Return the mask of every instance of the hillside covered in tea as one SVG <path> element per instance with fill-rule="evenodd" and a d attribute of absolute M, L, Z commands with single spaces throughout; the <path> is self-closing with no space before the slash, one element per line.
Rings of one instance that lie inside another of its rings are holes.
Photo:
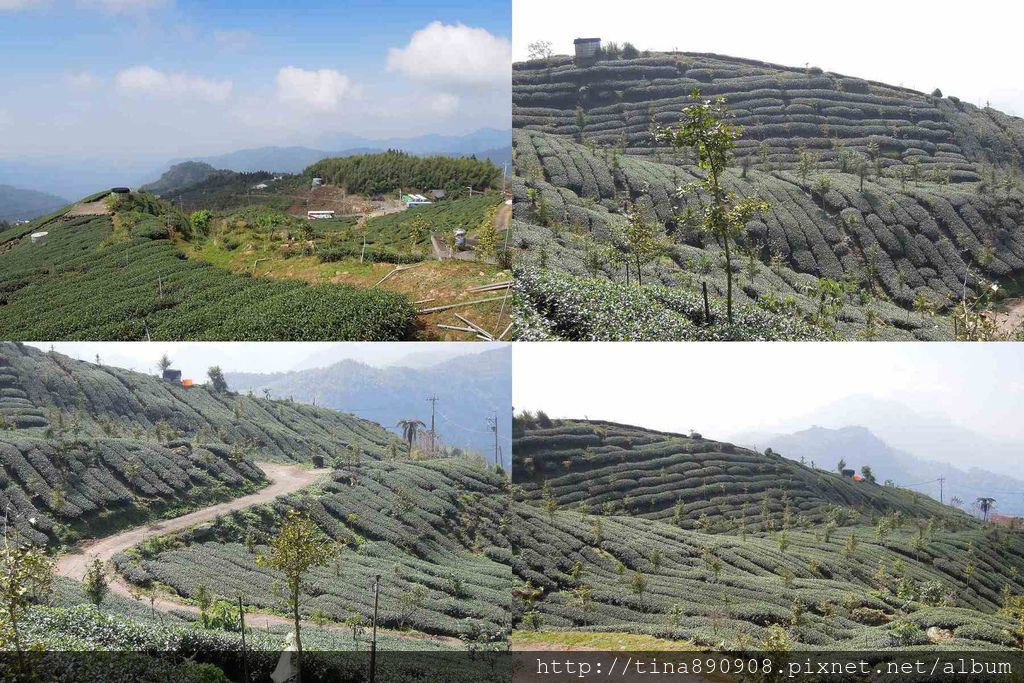
<path fill-rule="evenodd" d="M 271 400 L 249 394 L 217 393 L 204 386 L 183 387 L 180 383 L 111 366 L 84 362 L 19 344 L 7 343 L 0 346 L 0 478 L 0 505 L 16 512 L 11 521 L 25 534 L 41 543 L 67 543 L 86 536 L 208 501 L 236 497 L 267 483 L 254 462 L 311 463 L 315 455 L 331 463 L 350 448 L 367 457 L 381 458 L 399 444 L 396 437 L 377 424 L 347 414 L 283 400 Z"/>
<path fill-rule="evenodd" d="M 503 471 L 477 457 L 412 452 L 407 443 L 378 424 L 338 411 L 210 385 L 188 383 L 78 360 L 15 343 L 0 345 L 0 503 L 5 511 L 7 540 L 56 555 L 54 591 L 32 596 L 20 625 L 24 648 L 146 650 L 154 642 L 166 643 L 158 649 L 209 661 L 211 648 L 226 655 L 239 651 L 238 600 L 249 612 L 250 649 L 281 649 L 289 622 L 280 591 L 281 572 L 256 560 L 268 555 L 286 520 L 298 511 L 323 545 L 323 560 L 303 576 L 299 611 L 309 650 L 367 650 L 374 608 L 373 577 L 380 576 L 379 614 L 380 648 L 425 650 L 502 647 L 509 629 L 511 572 L 508 540 L 508 481 Z M 85 605 L 93 556 L 99 561 L 109 590 Z M 12 561 L 6 544 L 2 561 Z"/>
<path fill-rule="evenodd" d="M 987 107 L 981 108 L 936 91 L 930 94 L 810 68 L 793 68 L 710 54 L 622 52 L 608 48 L 595 62 L 580 64 L 563 55 L 517 63 L 513 70 L 515 232 L 521 263 L 518 315 L 523 338 L 618 339 L 810 338 L 940 339 L 1014 335 L 1016 330 L 1001 328 L 980 335 L 976 319 L 955 320 L 953 304 L 967 302 L 971 312 L 1017 306 L 1024 264 L 1023 121 Z M 658 142 L 653 130 L 677 127 L 696 89 L 702 98 L 721 98 L 740 135 L 722 177 L 723 190 L 767 201 L 768 210 L 746 222 L 733 247 L 734 294 L 740 313 L 756 319 L 726 327 L 718 307 L 726 291 L 721 242 L 695 228 L 709 195 L 686 187 L 706 177 L 691 149 Z M 625 230 L 631 210 L 653 222 L 662 248 L 637 270 L 636 245 Z M 614 317 L 613 310 L 626 306 L 650 311 L 636 319 Z M 710 294 L 711 324 L 699 292 L 706 283 Z"/>
<path fill-rule="evenodd" d="M 1022 644 L 1024 537 L 913 492 L 873 482 L 867 471 L 862 479 L 803 465 L 766 450 L 764 454 L 693 434 L 671 434 L 606 422 L 549 419 L 542 414 L 518 416 L 514 426 L 514 480 L 521 518 L 512 537 L 517 582 L 516 642 L 572 643 L 589 633 L 592 643 L 634 636 L 654 636 L 660 647 L 851 650 L 919 646 L 971 649 L 1016 648 Z"/>

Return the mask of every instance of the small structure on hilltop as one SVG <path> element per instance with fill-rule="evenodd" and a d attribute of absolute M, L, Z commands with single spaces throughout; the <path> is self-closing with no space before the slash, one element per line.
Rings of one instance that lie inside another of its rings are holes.
<path fill-rule="evenodd" d="M 38 244 L 42 243 L 45 238 L 48 234 L 48 231 L 38 232 L 32 233 L 30 239 L 32 244 Z"/>
<path fill-rule="evenodd" d="M 598 59 L 601 49 L 601 38 L 577 38 L 574 40 L 575 56 L 575 61 L 578 66 L 586 66 L 595 63 Z"/>
<path fill-rule="evenodd" d="M 311 190 L 323 186 L 323 179 L 319 176 L 317 176 L 312 179 Z"/>
<path fill-rule="evenodd" d="M 331 210 L 311 210 L 307 212 L 307 219 L 310 220 L 331 219 L 335 218 L 335 211 Z"/>
<path fill-rule="evenodd" d="M 842 476 L 849 478 L 855 478 L 857 472 L 853 469 L 842 469 L 841 472 Z"/>
<path fill-rule="evenodd" d="M 115 194 L 126 194 L 130 193 L 130 188 L 126 187 L 111 187 L 111 192 Z"/>
<path fill-rule="evenodd" d="M 180 370 L 169 368 L 163 370 L 162 376 L 164 380 L 179 383 L 181 382 L 182 374 Z"/>
<path fill-rule="evenodd" d="M 407 208 L 411 208 L 415 206 L 428 205 L 434 203 L 421 194 L 402 194 L 402 201 L 406 203 Z"/>

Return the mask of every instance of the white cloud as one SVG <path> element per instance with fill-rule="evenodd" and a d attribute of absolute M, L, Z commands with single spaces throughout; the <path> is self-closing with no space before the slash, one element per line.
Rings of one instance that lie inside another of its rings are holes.
<path fill-rule="evenodd" d="M 102 80 L 91 72 L 85 71 L 71 72 L 66 75 L 65 79 L 67 83 L 72 89 L 82 91 L 93 91 L 99 88 L 102 84 Z"/>
<path fill-rule="evenodd" d="M 235 51 L 241 51 L 251 46 L 255 41 L 255 36 L 252 32 L 242 29 L 227 29 L 225 30 L 214 30 L 213 35 L 214 41 L 220 46 L 225 49 Z"/>
<path fill-rule="evenodd" d="M 119 88 L 127 92 L 142 94 L 163 99 L 197 98 L 214 102 L 224 102 L 230 95 L 233 84 L 229 81 L 218 81 L 182 73 L 171 73 L 163 72 L 148 66 L 135 66 L 119 72 L 115 77 L 115 82 Z"/>
<path fill-rule="evenodd" d="M 458 108 L 460 102 L 459 97 L 450 94 L 442 93 L 431 97 L 429 105 L 431 110 L 438 114 L 445 115 L 449 115 L 455 112 Z"/>
<path fill-rule="evenodd" d="M 115 13 L 119 13 L 151 9 L 168 4 L 169 0 L 79 0 L 79 5 L 85 7 L 96 7 L 109 12 Z"/>
<path fill-rule="evenodd" d="M 46 4 L 45 0 L 0 0 L 0 11 L 17 11 L 29 9 L 33 9 L 42 7 Z"/>
<path fill-rule="evenodd" d="M 462 24 L 448 25 L 435 21 L 414 33 L 405 48 L 390 48 L 388 56 L 388 69 L 418 80 L 456 88 L 473 87 L 503 86 L 510 82 L 511 74 L 512 48 L 509 41 L 494 35 L 484 29 L 469 27 Z"/>
<path fill-rule="evenodd" d="M 344 100 L 358 98 L 360 89 L 348 76 L 336 70 L 330 69 L 323 69 L 312 71 L 290 66 L 279 70 L 276 79 L 278 99 L 282 102 L 307 106 L 317 110 L 328 111 L 336 109 Z"/>

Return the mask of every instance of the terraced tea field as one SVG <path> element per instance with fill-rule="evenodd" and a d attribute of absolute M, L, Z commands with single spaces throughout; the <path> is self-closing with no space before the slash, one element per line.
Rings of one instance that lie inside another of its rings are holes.
<path fill-rule="evenodd" d="M 516 625 L 527 642 L 572 642 L 576 633 L 628 633 L 678 641 L 702 648 L 769 648 L 852 650 L 920 646 L 966 649 L 1017 648 L 1024 640 L 1019 621 L 1019 596 L 1024 595 L 1024 537 L 977 520 L 911 491 L 861 481 L 695 435 L 675 435 L 605 422 L 541 420 L 531 417 L 515 421 L 514 480 L 521 501 L 512 537 L 517 602 Z"/>
<path fill-rule="evenodd" d="M 34 597 L 21 623 L 23 643 L 55 649 L 146 650 L 159 641 L 158 650 L 209 660 L 212 651 L 229 662 L 239 651 L 236 602 L 240 597 L 248 613 L 253 661 L 273 667 L 277 656 L 258 653 L 280 651 L 291 621 L 280 592 L 281 571 L 256 562 L 281 532 L 284 518 L 296 510 L 312 521 L 333 557 L 304 573 L 300 613 L 308 650 L 366 651 L 375 604 L 371 581 L 380 575 L 379 648 L 416 651 L 493 650 L 508 646 L 511 582 L 507 477 L 475 458 L 464 456 L 413 461 L 404 442 L 382 426 L 347 414 L 281 399 L 216 391 L 205 385 L 191 386 L 8 342 L 0 345 L 0 496 L 9 530 L 39 549 L 57 552 L 58 590 Z M 93 559 L 98 559 L 111 582 L 98 607 L 83 604 L 81 580 L 86 584 Z M 428 663 L 384 659 L 382 672 L 399 665 L 420 670 Z M 353 660 L 345 666 L 365 669 L 365 660 Z"/>
<path fill-rule="evenodd" d="M 791 338 L 777 329 L 700 331 L 705 311 L 698 294 L 705 282 L 714 301 L 726 291 L 720 245 L 691 229 L 707 195 L 676 190 L 702 178 L 689 149 L 675 150 L 655 141 L 652 128 L 675 126 L 695 87 L 705 97 L 722 97 L 742 132 L 723 180 L 726 190 L 768 201 L 768 213 L 746 223 L 733 268 L 740 284 L 735 299 L 750 316 L 793 318 L 819 327 L 818 334 L 845 338 L 946 340 L 958 334 L 948 314 L 954 301 L 978 297 L 994 283 L 1013 295 L 1024 270 L 1024 202 L 1021 186 L 1024 121 L 948 98 L 835 74 L 707 54 L 658 53 L 643 57 L 603 61 L 581 68 L 564 56 L 513 65 L 515 236 L 522 263 L 519 315 L 526 338 L 778 338 Z M 694 302 L 685 307 L 659 305 L 668 295 L 656 289 L 623 291 L 623 266 L 606 254 L 623 225 L 626 201 L 658 224 L 670 249 L 645 268 L 644 282 L 666 286 Z M 605 309 L 626 304 L 633 297 L 661 308 L 658 321 L 614 321 L 604 332 L 577 318 L 599 318 Z M 533 269 L 557 271 L 542 278 Z"/>
<path fill-rule="evenodd" d="M 0 345 L 0 465 L 0 503 L 18 511 L 14 524 L 37 543 L 68 543 L 81 536 L 251 492 L 267 482 L 252 460 L 310 463 L 315 455 L 331 463 L 352 457 L 382 458 L 398 446 L 398 439 L 379 425 L 349 415 L 292 402 L 245 395 L 217 394 L 200 386 L 190 387 L 118 368 L 87 363 L 13 343 Z"/>
<path fill-rule="evenodd" d="M 280 604 L 274 590 L 275 577 L 254 563 L 289 508 L 304 510 L 340 549 L 336 559 L 312 572 L 303 589 L 306 615 L 319 614 L 324 621 L 338 623 L 357 614 L 369 619 L 373 612 L 373 594 L 368 588 L 377 574 L 381 574 L 380 625 L 392 629 L 410 629 L 435 635 L 470 638 L 482 632 L 498 639 L 508 629 L 510 573 L 508 548 L 503 533 L 505 518 L 504 478 L 451 460 L 425 463 L 371 463 L 335 472 L 332 480 L 320 487 L 281 498 L 272 503 L 223 516 L 216 523 L 174 536 L 152 549 L 143 546 L 113 558 L 119 572 L 134 584 L 163 586 L 186 598 L 194 598 L 200 586 L 219 595 L 244 594 L 251 605 L 270 610 Z"/>
<path fill-rule="evenodd" d="M 276 281 L 240 276 L 201 261 L 185 259 L 161 216 L 134 213 L 72 219 L 41 219 L 22 232 L 8 235 L 0 259 L 0 334 L 4 339 L 45 340 L 89 339 L 94 340 L 196 339 L 215 340 L 298 340 L 309 339 L 402 340 L 412 335 L 414 310 L 408 298 L 384 291 L 366 291 L 343 285 L 309 285 L 296 281 Z M 27 234 L 36 231 L 49 232 L 41 244 L 33 244 Z"/>

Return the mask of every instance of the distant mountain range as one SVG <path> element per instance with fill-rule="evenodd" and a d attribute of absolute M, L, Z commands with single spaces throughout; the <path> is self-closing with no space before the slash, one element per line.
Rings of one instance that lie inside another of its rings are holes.
<path fill-rule="evenodd" d="M 911 453 L 918 457 L 938 462 L 965 463 L 1010 476 L 1019 476 L 1021 459 L 1024 454 L 1024 443 L 1004 440 L 956 425 L 947 416 L 925 414 L 896 401 L 864 395 L 853 395 L 802 416 L 761 429 L 744 431 L 730 435 L 738 443 L 765 446 L 775 436 L 805 429 L 812 425 L 830 428 L 865 426 L 892 447 Z"/>
<path fill-rule="evenodd" d="M 490 159 L 499 166 L 511 160 L 511 131 L 485 128 L 463 135 L 444 135 L 432 134 L 407 138 L 372 139 L 355 136 L 333 136 L 318 148 L 296 146 L 262 147 L 240 150 L 218 155 L 182 157 L 166 161 L 143 155 L 130 161 L 112 161 L 104 158 L 36 157 L 0 159 L 0 182 L 50 192 L 60 196 L 79 198 L 105 187 L 123 185 L 135 188 L 158 180 L 169 167 L 185 161 L 198 161 L 219 169 L 247 172 L 262 170 L 285 173 L 297 173 L 316 161 L 327 157 L 399 149 L 415 154 L 442 154 Z"/>
<path fill-rule="evenodd" d="M 769 448 L 786 458 L 812 464 L 821 469 L 835 471 L 837 463 L 842 459 L 849 468 L 860 470 L 862 466 L 869 465 L 879 484 L 887 480 L 938 499 L 942 496 L 943 501 L 948 504 L 956 497 L 963 501 L 966 510 L 980 495 L 996 498 L 998 511 L 1004 514 L 1024 515 L 1024 481 L 975 467 L 961 469 L 944 462 L 921 458 L 902 450 L 893 448 L 865 427 L 855 426 L 832 429 L 816 426 L 795 433 L 776 435 L 757 445 L 762 448 Z M 940 477 L 944 478 L 941 493 L 938 481 Z"/>
<path fill-rule="evenodd" d="M 431 404 L 425 399 L 433 394 L 437 396 L 437 432 L 446 444 L 479 452 L 492 460 L 494 439 L 485 420 L 497 413 L 499 420 L 499 442 L 504 466 L 508 469 L 511 457 L 511 353 L 508 347 L 462 356 L 425 367 L 397 367 L 377 368 L 352 360 L 344 360 L 323 368 L 280 373 L 226 373 L 225 377 L 232 390 L 243 392 L 251 389 L 259 395 L 266 387 L 275 398 L 291 397 L 295 400 L 354 414 L 381 424 L 397 432 L 396 422 L 401 419 L 419 419 L 429 426 Z"/>
<path fill-rule="evenodd" d="M 70 203 L 69 201 L 56 195 L 38 191 L 0 184 L 0 220 L 7 221 L 13 221 L 30 219 L 50 213 Z"/>

